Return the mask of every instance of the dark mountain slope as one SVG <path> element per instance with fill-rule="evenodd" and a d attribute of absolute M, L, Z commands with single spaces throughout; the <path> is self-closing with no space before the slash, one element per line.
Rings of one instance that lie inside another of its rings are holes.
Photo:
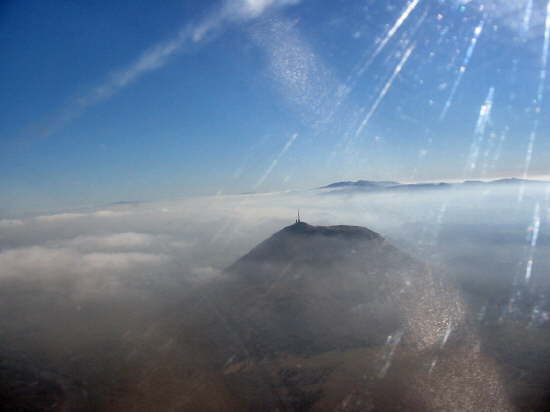
<path fill-rule="evenodd" d="M 12 345 L 31 357 L 30 362 L 2 363 L 0 379 L 8 410 L 149 411 L 153 410 L 226 411 L 510 411 L 495 364 L 480 350 L 474 329 L 467 323 L 464 307 L 456 288 L 444 275 L 393 247 L 381 235 L 364 228 L 349 226 L 318 227 L 299 222 L 276 233 L 233 264 L 220 277 L 203 284 L 166 290 L 152 301 L 140 295 L 127 301 L 107 300 L 76 307 L 72 301 L 50 293 L 14 294 L 13 287 L 2 294 L 0 301 L 10 316 L 4 316 L 3 331 L 12 328 Z M 12 322 L 8 318 L 33 319 L 32 333 Z M 46 353 L 48 363 L 36 362 Z M 5 338 L 2 345 L 11 346 Z"/>
<path fill-rule="evenodd" d="M 199 339 L 201 348 L 212 355 L 218 368 L 224 371 L 224 380 L 241 404 L 250 406 L 250 410 L 334 410 L 347 402 L 374 402 L 380 410 L 471 410 L 440 407 L 458 395 L 475 410 L 483 410 L 488 401 L 484 391 L 499 402 L 501 410 L 507 410 L 501 386 L 493 366 L 474 350 L 477 343 L 473 329 L 467 325 L 464 308 L 456 288 L 441 274 L 435 273 L 427 266 L 395 248 L 380 235 L 365 228 L 350 226 L 313 226 L 300 222 L 283 229 L 261 243 L 227 269 L 222 278 L 201 291 L 201 320 L 192 328 L 205 334 Z M 438 395 L 422 393 L 433 386 L 440 388 Z M 492 384 L 490 388 L 481 384 L 482 379 Z"/>
<path fill-rule="evenodd" d="M 281 352 L 311 354 L 327 350 L 383 343 L 389 334 L 400 327 L 400 321 L 390 296 L 382 293 L 386 272 L 389 266 L 402 265 L 407 258 L 386 244 L 381 236 L 364 228 L 339 226 L 333 227 L 314 227 L 301 222 L 281 230 L 228 268 L 222 289 L 218 290 L 217 301 L 221 312 L 231 321 L 248 348 L 249 355 L 259 358 Z M 364 328 L 365 323 L 369 324 L 370 328 Z M 416 264 L 410 259 L 410 265 Z"/>
<path fill-rule="evenodd" d="M 218 287 L 216 299 L 221 312 L 233 323 L 246 343 L 254 341 L 252 353 L 256 358 L 282 351 L 297 353 L 315 353 L 319 351 L 383 344 L 389 335 L 399 331 L 410 344 L 422 346 L 443 336 L 448 322 L 460 325 L 461 307 L 449 307 L 448 302 L 454 292 L 440 275 L 436 278 L 430 269 L 389 244 L 378 234 L 365 228 L 352 226 L 317 227 L 301 222 L 285 228 L 273 235 L 227 269 L 226 278 Z M 438 326 L 437 330 L 424 330 L 426 321 Z M 427 293 L 432 299 L 426 300 Z"/>

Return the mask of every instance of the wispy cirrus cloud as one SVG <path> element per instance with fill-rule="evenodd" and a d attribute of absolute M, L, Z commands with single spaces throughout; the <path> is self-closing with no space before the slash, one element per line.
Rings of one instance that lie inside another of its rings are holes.
<path fill-rule="evenodd" d="M 230 0 L 225 3 L 224 8 L 223 8 L 227 16 L 233 16 L 239 19 L 247 19 L 259 17 L 262 14 L 268 9 L 293 5 L 298 3 L 302 0 Z"/>
<path fill-rule="evenodd" d="M 115 95 L 147 74 L 165 66 L 177 55 L 182 52 L 188 47 L 204 42 L 209 36 L 231 24 L 248 21 L 259 17 L 268 11 L 299 3 L 302 0 L 225 0 L 203 19 L 195 23 L 188 23 L 183 27 L 171 38 L 160 42 L 144 51 L 133 61 L 126 66 L 113 70 L 102 83 L 93 88 L 89 92 L 78 97 L 61 110 L 57 117 L 51 120 L 38 134 L 43 137 L 51 135 L 79 116 L 87 109 Z"/>

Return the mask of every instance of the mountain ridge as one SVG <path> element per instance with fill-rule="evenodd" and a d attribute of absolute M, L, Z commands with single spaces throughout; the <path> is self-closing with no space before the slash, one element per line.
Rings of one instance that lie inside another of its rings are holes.
<path fill-rule="evenodd" d="M 513 178 L 504 178 L 487 181 L 475 180 L 465 180 L 462 182 L 453 183 L 445 182 L 414 183 L 402 183 L 395 181 L 371 181 L 367 180 L 347 181 L 341 181 L 318 187 L 317 190 L 325 190 L 324 194 L 336 194 L 356 192 L 385 192 L 415 190 L 423 190 L 446 189 L 464 187 L 480 186 L 484 187 L 524 184 L 524 185 L 539 184 L 548 184 L 548 182 L 537 180 L 524 179 L 512 177 Z"/>

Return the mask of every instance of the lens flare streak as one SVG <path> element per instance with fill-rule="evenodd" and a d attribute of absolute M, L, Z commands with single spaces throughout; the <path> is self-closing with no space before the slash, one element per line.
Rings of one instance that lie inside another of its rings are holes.
<path fill-rule="evenodd" d="M 547 70 L 548 58 L 550 43 L 550 0 L 547 5 L 546 11 L 545 28 L 544 36 L 543 51 L 541 57 L 541 70 L 539 78 L 539 84 L 537 94 L 537 101 L 540 106 L 542 104 L 544 88 L 547 75 Z"/>
<path fill-rule="evenodd" d="M 525 281 L 529 282 L 532 276 L 532 270 L 534 262 L 534 255 L 538 239 L 541 221 L 540 216 L 540 205 L 538 202 L 535 206 L 533 217 L 533 221 L 531 229 L 532 233 L 531 234 L 529 256 L 526 267 L 525 277 Z"/>
<path fill-rule="evenodd" d="M 492 159 L 492 164 L 491 169 L 495 169 L 499 160 L 501 156 L 503 147 L 507 137 L 509 131 L 509 127 L 507 126 L 506 126 L 500 136 L 497 148 L 496 149 L 494 155 Z"/>
<path fill-rule="evenodd" d="M 471 58 L 474 52 L 479 39 L 483 31 L 485 21 L 483 19 L 478 26 L 474 29 L 474 33 L 472 37 L 464 59 L 462 64 L 459 69 L 459 72 L 452 87 L 450 95 L 445 104 L 440 116 L 440 121 L 444 120 L 451 106 L 459 86 L 466 71 Z"/>
<path fill-rule="evenodd" d="M 295 133 L 288 140 L 283 148 L 272 162 L 266 171 L 261 177 L 255 185 L 255 189 L 261 186 L 266 179 L 277 165 L 282 156 L 287 152 L 297 138 L 299 134 Z"/>
<path fill-rule="evenodd" d="M 393 357 L 397 347 L 400 343 L 403 336 L 403 331 L 399 331 L 394 335 L 389 335 L 386 344 L 390 346 L 389 352 L 385 355 L 384 360 L 384 364 L 382 368 L 379 372 L 378 377 L 382 380 L 391 366 Z"/>
<path fill-rule="evenodd" d="M 401 59 L 395 68 L 392 74 L 381 91 L 371 108 L 365 117 L 356 131 L 355 137 L 359 136 L 365 128 L 380 104 L 392 86 L 394 81 L 397 76 L 401 71 L 414 50 L 415 44 L 406 50 Z"/>
<path fill-rule="evenodd" d="M 544 95 L 544 91 L 547 75 L 548 56 L 550 45 L 550 1 L 548 1 L 546 9 L 545 27 L 543 47 L 541 58 L 541 66 L 537 91 L 535 111 L 536 118 L 534 122 L 533 128 L 529 136 L 523 172 L 523 178 L 527 179 L 532 159 L 535 142 L 537 137 L 540 120 L 540 116 Z M 522 202 L 525 189 L 522 184 L 518 197 L 518 202 Z"/>
<path fill-rule="evenodd" d="M 491 87 L 485 100 L 480 110 L 474 133 L 474 139 L 471 146 L 466 168 L 466 173 L 471 173 L 477 166 L 477 161 L 479 157 L 481 147 L 490 118 L 493 104 L 495 88 Z"/>
<path fill-rule="evenodd" d="M 415 9 L 420 1 L 421 0 L 415 0 L 407 4 L 406 8 L 387 33 L 366 63 L 359 69 L 358 74 L 360 76 L 365 73 L 365 72 L 375 59 L 381 52 L 399 29 L 404 23 Z"/>

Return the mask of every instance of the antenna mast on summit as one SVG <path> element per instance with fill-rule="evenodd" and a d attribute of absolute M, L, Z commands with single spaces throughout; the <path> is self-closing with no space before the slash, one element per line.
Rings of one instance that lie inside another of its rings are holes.
<path fill-rule="evenodd" d="M 301 222 L 300 217 L 300 212 L 298 208 L 296 223 L 300 223 Z"/>

